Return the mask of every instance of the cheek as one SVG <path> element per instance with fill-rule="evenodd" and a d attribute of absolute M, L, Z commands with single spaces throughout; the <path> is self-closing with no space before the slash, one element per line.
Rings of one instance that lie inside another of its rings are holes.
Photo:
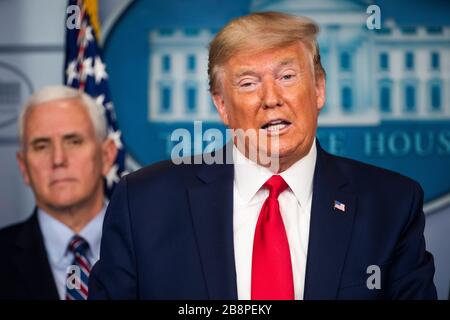
<path fill-rule="evenodd" d="M 227 110 L 228 120 L 228 125 L 229 127 L 234 129 L 243 127 L 244 125 L 247 121 L 247 116 L 245 112 L 245 109 L 241 107 L 243 106 L 233 105 L 229 105 Z"/>
<path fill-rule="evenodd" d="M 27 170 L 26 170 L 29 177 L 34 183 L 38 183 L 43 182 L 49 178 L 51 167 L 50 159 L 46 159 L 45 157 L 40 157 L 42 158 L 37 158 L 30 161 L 28 161 Z"/>
<path fill-rule="evenodd" d="M 102 175 L 103 163 L 102 150 L 101 148 L 97 148 L 93 153 L 90 159 L 90 160 L 92 164 L 92 169 L 96 177 L 100 175 L 101 176 Z"/>
<path fill-rule="evenodd" d="M 255 127 L 254 123 L 257 123 L 258 112 L 261 108 L 260 107 L 260 102 L 258 98 L 252 97 L 244 97 L 236 100 L 236 102 L 232 104 L 232 108 L 230 110 L 230 120 L 236 124 L 234 127 L 247 128 L 251 128 Z"/>
<path fill-rule="evenodd" d="M 296 116 L 303 119 L 303 121 L 309 121 L 314 120 L 318 114 L 317 103 L 315 98 L 316 97 L 303 90 L 289 101 L 295 106 L 294 109 Z"/>
<path fill-rule="evenodd" d="M 90 180 L 94 180 L 93 178 L 97 176 L 102 167 L 101 159 L 101 151 L 93 147 L 87 147 L 82 150 L 75 150 L 71 155 L 70 160 L 70 169 L 74 174 L 78 174 L 83 176 L 87 176 Z"/>
<path fill-rule="evenodd" d="M 26 180 L 28 184 L 36 194 L 48 194 L 50 191 L 51 193 L 49 184 L 51 179 L 51 170 L 45 162 L 41 163 L 36 163 L 36 161 L 32 161 L 34 162 L 29 163 L 26 172 Z"/>

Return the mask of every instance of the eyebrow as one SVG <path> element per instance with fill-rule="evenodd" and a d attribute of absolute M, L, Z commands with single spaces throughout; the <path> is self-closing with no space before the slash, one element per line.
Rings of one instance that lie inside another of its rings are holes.
<path fill-rule="evenodd" d="M 236 79 L 239 78 L 243 76 L 248 76 L 246 75 L 253 76 L 257 76 L 257 72 L 251 69 L 246 68 L 242 68 L 236 73 L 234 78 Z"/>
<path fill-rule="evenodd" d="M 246 68 L 241 68 L 236 74 L 234 78 L 237 79 L 243 76 L 249 75 L 250 76 L 256 76 L 258 75 L 257 72 L 252 69 Z M 280 62 L 276 68 L 277 70 L 288 65 L 289 65 L 293 64 L 294 60 L 294 58 L 286 58 Z"/>
<path fill-rule="evenodd" d="M 47 137 L 36 137 L 38 138 L 34 138 L 30 143 L 32 145 L 34 145 L 40 143 L 47 143 L 51 142 L 51 138 Z M 84 137 L 80 134 L 78 133 L 69 133 L 64 135 L 63 136 L 63 140 L 69 140 L 75 138 L 80 138 Z"/>
<path fill-rule="evenodd" d="M 46 137 L 37 137 L 39 138 L 34 138 L 30 143 L 31 145 L 35 145 L 39 143 L 48 143 L 52 140 L 50 138 Z"/>
<path fill-rule="evenodd" d="M 293 58 L 287 58 L 283 60 L 279 63 L 279 67 L 282 67 L 288 65 L 293 64 L 294 60 Z"/>
<path fill-rule="evenodd" d="M 63 140 L 66 140 L 74 138 L 82 138 L 83 136 L 82 134 L 78 133 L 68 133 L 70 134 L 66 134 L 63 136 Z"/>
<path fill-rule="evenodd" d="M 294 59 L 292 58 L 287 58 L 283 60 L 276 66 L 275 70 L 277 73 L 280 72 L 281 69 L 287 66 L 290 66 L 294 64 Z M 301 69 L 301 67 L 298 68 Z"/>

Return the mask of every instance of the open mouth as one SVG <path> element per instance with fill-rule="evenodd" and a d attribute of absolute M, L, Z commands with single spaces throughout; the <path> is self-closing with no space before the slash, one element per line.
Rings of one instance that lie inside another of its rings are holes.
<path fill-rule="evenodd" d="M 261 129 L 266 130 L 270 133 L 279 133 L 287 129 L 291 124 L 291 122 L 285 120 L 279 119 L 275 119 L 277 120 L 272 120 L 264 124 L 261 128 Z"/>

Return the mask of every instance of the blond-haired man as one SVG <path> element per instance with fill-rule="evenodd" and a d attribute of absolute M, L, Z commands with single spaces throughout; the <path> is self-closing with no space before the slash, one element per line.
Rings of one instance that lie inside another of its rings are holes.
<path fill-rule="evenodd" d="M 220 31 L 210 44 L 209 59 L 210 90 L 216 107 L 224 124 L 237 132 L 256 132 L 254 136 L 237 133 L 232 142 L 233 164 L 194 165 L 165 162 L 145 168 L 123 179 L 109 206 L 104 230 L 101 257 L 94 269 L 90 285 L 92 299 L 424 299 L 435 298 L 433 257 L 425 250 L 423 234 L 422 190 L 417 183 L 398 174 L 351 160 L 333 156 L 324 151 L 315 138 L 319 113 L 325 102 L 325 73 L 321 65 L 316 38 L 319 28 L 311 20 L 280 13 L 267 12 L 253 14 L 233 20 Z M 271 161 L 262 161 L 261 153 Z"/>

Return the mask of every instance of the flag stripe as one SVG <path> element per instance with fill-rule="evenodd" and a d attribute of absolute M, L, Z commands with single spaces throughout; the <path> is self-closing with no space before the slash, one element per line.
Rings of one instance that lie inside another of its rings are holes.
<path fill-rule="evenodd" d="M 86 10 L 86 0 L 70 0 L 67 5 L 78 5 L 80 8 L 80 29 L 72 28 L 74 29 L 66 28 L 66 46 L 65 69 L 65 84 L 83 91 L 93 97 L 97 104 L 103 108 L 107 123 L 109 135 L 114 137 L 114 141 L 118 150 L 116 158 L 111 170 L 106 177 L 105 190 L 107 196 L 110 197 L 115 186 L 125 173 L 125 164 L 126 152 L 118 125 L 115 117 L 113 105 L 111 99 L 106 67 L 102 60 L 102 53 L 98 43 L 98 35 L 100 28 L 100 24 L 98 27 L 98 32 L 95 32 L 91 21 L 98 21 L 98 16 L 92 16 L 98 12 L 90 9 L 98 7 L 97 0 L 90 0 L 89 6 Z"/>

